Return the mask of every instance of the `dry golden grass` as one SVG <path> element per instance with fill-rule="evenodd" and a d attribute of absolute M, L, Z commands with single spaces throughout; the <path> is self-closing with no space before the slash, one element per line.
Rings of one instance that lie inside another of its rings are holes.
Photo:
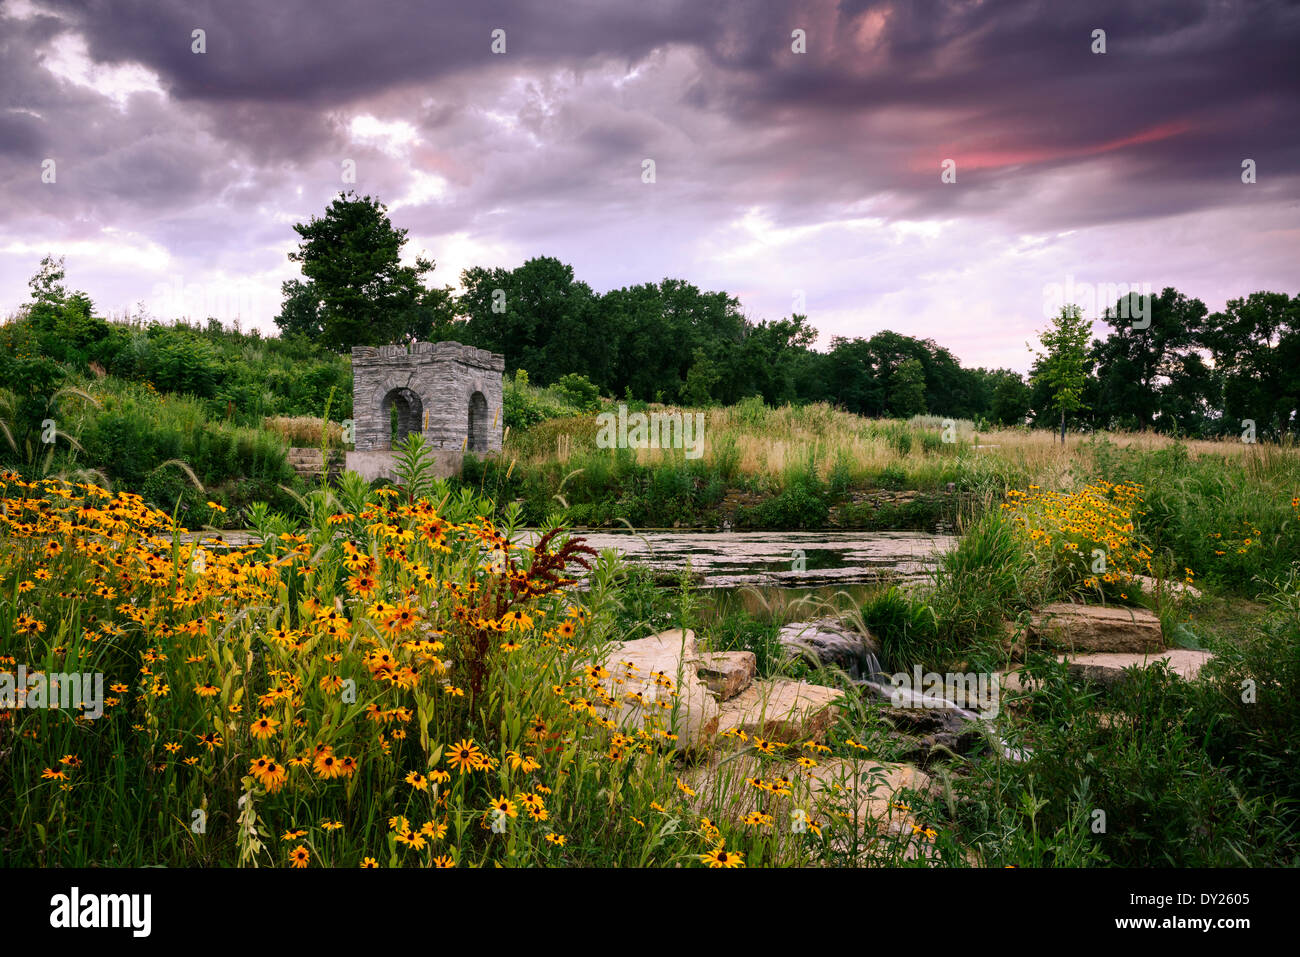
<path fill-rule="evenodd" d="M 711 470 L 751 478 L 779 479 L 791 471 L 811 465 L 824 480 L 837 468 L 853 481 L 870 481 L 886 470 L 901 471 L 921 485 L 938 483 L 962 459 L 963 467 L 1001 476 L 1017 476 L 1065 491 L 1075 485 L 1071 471 L 1081 447 L 1095 441 L 1094 435 L 1069 434 L 1063 446 L 1054 430 L 999 428 L 976 431 L 971 421 L 957 421 L 957 443 L 940 442 L 940 417 L 916 417 L 912 421 L 864 418 L 821 403 L 799 407 L 764 408 L 751 402 L 730 407 L 706 410 L 702 463 Z M 597 421 L 593 415 L 548 420 L 508 438 L 504 455 L 525 466 L 557 461 L 580 468 L 588 455 L 609 453 L 596 447 Z M 1295 453 L 1272 446 L 1227 440 L 1183 440 L 1191 456 L 1252 457 L 1265 464 L 1270 456 Z M 1169 446 L 1176 440 L 1154 433 L 1109 432 L 1102 435 L 1116 445 L 1150 450 Z M 643 466 L 682 460 L 682 450 L 643 448 L 634 451 L 635 460 Z M 688 415 L 697 410 L 652 405 L 649 412 Z"/>
<path fill-rule="evenodd" d="M 264 428 L 277 434 L 291 447 L 317 447 L 321 446 L 323 420 L 318 417 L 301 416 L 297 417 L 278 416 L 264 418 Z M 328 446 L 333 447 L 341 447 L 343 442 L 343 431 L 340 424 L 330 421 L 328 425 Z"/>

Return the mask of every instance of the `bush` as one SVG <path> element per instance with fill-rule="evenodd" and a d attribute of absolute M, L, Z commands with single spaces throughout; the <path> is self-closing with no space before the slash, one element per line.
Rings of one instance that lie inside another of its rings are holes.
<path fill-rule="evenodd" d="M 598 387 L 583 375 L 575 374 L 567 374 L 559 379 L 551 388 L 576 409 L 582 412 L 596 412 L 600 407 Z"/>
<path fill-rule="evenodd" d="M 887 490 L 898 491 L 906 489 L 909 482 L 909 477 L 905 469 L 897 463 L 891 463 L 880 470 L 876 479 L 876 484 L 879 488 Z"/>
<path fill-rule="evenodd" d="M 829 507 L 821 488 L 806 482 L 799 482 L 782 491 L 779 495 L 752 507 L 743 507 L 737 511 L 737 525 L 744 527 L 757 527 L 790 530 L 823 528 L 829 518 Z"/>
<path fill-rule="evenodd" d="M 518 370 L 513 380 L 506 380 L 503 384 L 503 401 L 504 425 L 512 429 L 525 430 L 549 418 L 575 414 L 576 409 L 549 400 L 544 391 L 529 387 L 525 370 Z"/>
<path fill-rule="evenodd" d="M 222 364 L 215 350 L 206 343 L 179 331 L 152 337 L 143 365 L 143 375 L 161 390 L 189 394 L 205 398 L 214 396 L 217 383 L 222 376 Z"/>

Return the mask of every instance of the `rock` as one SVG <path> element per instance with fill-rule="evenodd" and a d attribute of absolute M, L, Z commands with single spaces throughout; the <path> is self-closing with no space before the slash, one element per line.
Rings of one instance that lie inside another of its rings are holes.
<path fill-rule="evenodd" d="M 720 701 L 728 701 L 749 687 L 755 677 L 757 668 L 755 653 L 747 651 L 705 653 L 695 662 L 697 674 L 716 698 Z"/>
<path fill-rule="evenodd" d="M 1001 647 L 1011 660 L 1022 661 L 1027 649 L 1027 642 L 1029 635 L 1029 630 L 1027 626 L 1015 621 L 1003 620 L 1002 625 L 1003 635 L 1001 639 Z"/>
<path fill-rule="evenodd" d="M 784 679 L 756 680 L 738 696 L 722 704 L 718 729 L 719 733 L 734 729 L 773 740 L 784 742 L 821 739 L 837 717 L 838 709 L 834 706 L 843 696 L 843 692 L 832 688 Z"/>
<path fill-rule="evenodd" d="M 1134 579 L 1144 593 L 1154 595 L 1164 594 L 1174 598 L 1188 597 L 1194 599 L 1202 598 L 1202 592 L 1197 588 L 1182 581 L 1174 579 L 1167 579 L 1162 582 L 1148 576 L 1135 576 Z"/>
<path fill-rule="evenodd" d="M 718 705 L 690 662 L 699 658 L 693 632 L 674 629 L 634 641 L 615 644 L 604 666 L 609 676 L 601 680 L 601 687 L 621 707 L 611 708 L 599 703 L 597 708 L 625 729 L 637 729 L 646 725 L 647 714 L 657 715 L 657 721 L 651 723 L 655 728 L 671 729 L 678 737 L 677 745 L 685 750 L 707 743 L 717 731 L 720 715 Z M 641 696 L 640 703 L 630 698 L 637 693 Z"/>
<path fill-rule="evenodd" d="M 977 714 L 945 698 L 872 682 L 863 682 L 859 684 L 865 695 L 880 701 L 882 718 L 897 732 L 893 737 L 903 743 L 903 759 L 927 766 L 935 760 L 988 749 L 988 738 Z"/>
<path fill-rule="evenodd" d="M 888 706 L 888 714 L 898 715 L 900 721 L 910 722 L 918 726 L 925 725 L 924 730 L 957 729 L 962 722 L 978 720 L 979 715 L 955 701 L 938 694 L 927 694 L 922 690 L 915 690 L 907 686 L 897 686 L 880 682 L 857 682 L 857 687 L 867 696 L 875 699 Z"/>
<path fill-rule="evenodd" d="M 1164 646 L 1159 617 L 1147 609 L 1111 606 L 1092 606 L 1061 602 L 1048 605 L 1036 613 L 1031 624 L 1031 636 L 1040 641 L 1044 641 L 1070 652 L 1133 652 L 1142 653 L 1158 651 Z"/>
<path fill-rule="evenodd" d="M 831 618 L 824 618 L 811 621 L 787 624 L 779 632 L 778 639 L 793 657 L 804 657 L 819 665 L 833 665 L 845 671 L 853 678 L 868 677 L 878 668 L 875 657 L 878 650 L 873 639 Z"/>
<path fill-rule="evenodd" d="M 1087 681 L 1107 686 L 1115 685 L 1124 678 L 1125 670 L 1131 667 L 1149 667 L 1159 660 L 1167 662 L 1171 670 L 1186 680 L 1195 680 L 1205 662 L 1213 657 L 1212 652 L 1187 649 L 1172 649 L 1152 655 L 1129 653 L 1100 653 L 1069 657 L 1069 671 Z"/>
<path fill-rule="evenodd" d="M 759 805 L 760 792 L 746 785 L 746 778 L 783 776 L 793 782 L 795 798 L 792 808 L 806 809 L 811 819 L 826 827 L 825 838 L 838 853 L 848 853 L 855 843 L 862 864 L 936 857 L 931 838 L 915 833 L 919 823 L 910 806 L 910 792 L 924 793 L 932 788 L 932 777 L 912 764 L 884 763 L 868 759 L 827 758 L 810 770 L 791 764 L 781 764 L 743 752 L 720 761 L 698 764 L 684 771 L 683 775 L 696 795 L 691 799 L 700 814 L 708 807 L 722 807 L 727 818 L 735 824 Z M 851 835 L 856 811 L 857 841 Z M 979 862 L 967 852 L 967 861 L 974 866 Z"/>
<path fill-rule="evenodd" d="M 928 774 L 912 765 L 904 763 L 884 763 L 867 760 L 855 762 L 845 759 L 835 758 L 823 762 L 809 772 L 809 777 L 814 794 L 830 792 L 857 792 L 859 816 L 877 819 L 888 819 L 893 816 L 891 806 L 898 792 L 905 789 L 922 793 L 930 787 L 931 779 Z"/>
<path fill-rule="evenodd" d="M 1010 670 L 997 673 L 999 686 L 1003 694 L 1019 696 L 1036 690 L 1036 683 L 1025 677 L 1021 670 Z"/>
<path fill-rule="evenodd" d="M 967 726 L 966 730 L 959 734 L 945 731 L 928 734 L 910 741 L 910 746 L 904 748 L 898 755 L 904 760 L 927 768 L 941 761 L 990 750 L 988 738 L 975 726 Z"/>
<path fill-rule="evenodd" d="M 935 858 L 933 846 L 925 836 L 912 834 L 918 823 L 907 803 L 905 791 L 924 792 L 931 786 L 931 778 L 925 772 L 910 764 L 832 759 L 811 770 L 810 777 L 813 793 L 824 802 L 831 802 L 839 813 L 852 816 L 855 804 L 859 825 L 874 826 L 882 835 L 907 841 L 902 856 L 906 860 Z"/>
<path fill-rule="evenodd" d="M 1190 649 L 1169 649 L 1148 654 L 1127 652 L 1099 653 L 1058 656 L 1058 661 L 1068 662 L 1071 675 L 1105 686 L 1111 686 L 1122 680 L 1126 669 L 1134 666 L 1148 667 L 1159 661 L 1166 661 L 1172 670 L 1185 680 L 1194 680 L 1205 663 L 1215 656 L 1210 652 Z M 1004 692 L 1010 695 L 1030 692 L 1037 689 L 1037 683 L 1025 677 L 1020 670 L 999 673 L 999 681 Z"/>

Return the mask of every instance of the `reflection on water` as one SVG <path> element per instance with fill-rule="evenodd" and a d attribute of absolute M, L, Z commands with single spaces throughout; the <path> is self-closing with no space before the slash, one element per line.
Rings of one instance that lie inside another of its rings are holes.
<path fill-rule="evenodd" d="M 782 594 L 781 601 L 792 601 L 805 594 L 828 597 L 845 590 L 867 593 L 869 586 L 919 580 L 933 568 L 939 556 L 956 542 L 956 536 L 903 531 L 891 532 L 844 531 L 798 532 L 604 531 L 574 532 L 596 550 L 615 549 L 626 561 L 669 576 L 688 568 L 697 586 L 706 589 L 762 589 L 764 594 Z M 246 530 L 219 533 L 226 545 L 237 546 L 256 540 L 256 535 Z M 538 538 L 536 530 L 523 530 L 517 539 L 526 546 Z M 185 537 L 212 540 L 217 534 L 197 532 Z"/>
<path fill-rule="evenodd" d="M 920 579 L 932 569 L 939 555 L 955 544 L 955 536 L 910 532 L 682 532 L 674 531 L 618 532 L 577 532 L 596 550 L 611 548 L 620 552 L 626 561 L 665 573 L 679 572 L 688 565 L 698 585 L 704 588 L 736 588 L 748 586 L 805 591 L 829 588 L 830 593 L 854 586 Z"/>

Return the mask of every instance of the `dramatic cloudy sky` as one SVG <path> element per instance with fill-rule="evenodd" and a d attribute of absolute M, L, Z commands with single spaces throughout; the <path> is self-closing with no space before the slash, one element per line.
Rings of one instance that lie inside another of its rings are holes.
<path fill-rule="evenodd" d="M 157 318 L 214 315 L 272 331 L 281 281 L 294 276 L 292 224 L 320 213 L 341 188 L 344 161 L 356 162 L 358 192 L 379 196 L 411 238 L 407 251 L 436 259 L 435 282 L 455 285 L 467 265 L 514 266 L 535 255 L 557 255 L 598 291 L 672 276 L 737 295 L 751 319 L 789 316 L 801 291 L 806 314 L 823 335 L 867 336 L 883 328 L 936 339 L 968 364 L 1027 368 L 1026 342 L 1044 323 L 1046 289 L 1072 280 L 1082 301 L 1093 284 L 1173 285 L 1212 306 L 1262 288 L 1300 293 L 1300 4 L 1283 0 L 1131 0 L 1127 2 L 974 0 L 478 0 L 199 0 L 0 0 L 0 315 L 15 309 L 42 254 L 66 255 L 69 285 L 89 292 L 104 315 L 145 304 Z M 1242 160 L 1256 161 L 1258 183 L 1242 184 Z M 506 53 L 492 54 L 491 32 L 506 30 Z M 940 182 L 943 160 L 956 162 L 956 184 Z M 791 51 L 794 29 L 806 30 L 807 53 Z M 206 30 L 206 53 L 191 52 L 194 29 Z M 1093 30 L 1105 30 L 1106 53 L 1092 53 Z M 642 183 L 644 159 L 655 160 L 657 182 Z M 42 183 L 42 163 L 52 158 L 57 181 Z"/>

